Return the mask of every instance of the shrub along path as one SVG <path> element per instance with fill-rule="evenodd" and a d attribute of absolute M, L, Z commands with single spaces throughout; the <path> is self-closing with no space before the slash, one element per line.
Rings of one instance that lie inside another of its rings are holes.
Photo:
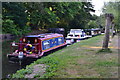
<path fill-rule="evenodd" d="M 117 36 L 114 37 L 111 42 L 110 47 L 112 51 L 112 53 L 101 53 L 97 54 L 97 52 L 100 48 L 101 49 L 103 37 L 103 35 L 100 35 L 95 37 L 79 42 L 74 44 L 70 46 L 66 47 L 51 54 L 38 60 L 31 64 L 32 65 L 27 66 L 27 69 L 23 69 L 19 71 L 16 71 L 18 72 L 11 77 L 16 78 L 25 78 L 25 74 L 29 75 L 28 74 L 28 73 L 31 74 L 35 71 L 34 66 L 40 64 L 45 64 L 46 67 L 45 72 L 43 70 L 39 70 L 37 71 L 42 71 L 45 73 L 41 75 L 38 73 L 37 73 L 33 76 L 36 78 L 46 78 L 50 77 L 59 78 L 117 78 L 118 76 L 118 51 L 116 47 L 118 41 Z"/>

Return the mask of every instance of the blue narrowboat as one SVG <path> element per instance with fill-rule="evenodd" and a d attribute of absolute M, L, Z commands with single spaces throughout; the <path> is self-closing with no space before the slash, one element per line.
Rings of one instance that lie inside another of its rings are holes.
<path fill-rule="evenodd" d="M 44 33 L 46 34 L 33 35 L 29 35 L 21 38 L 19 42 L 19 43 L 12 42 L 12 44 L 11 42 L 12 47 L 16 46 L 19 48 L 15 50 L 13 50 L 15 51 L 7 55 L 10 59 L 12 57 L 20 59 L 27 58 L 38 58 L 44 55 L 44 53 L 60 47 L 65 46 L 67 45 L 64 39 L 64 36 L 62 34 L 54 33 Z"/>

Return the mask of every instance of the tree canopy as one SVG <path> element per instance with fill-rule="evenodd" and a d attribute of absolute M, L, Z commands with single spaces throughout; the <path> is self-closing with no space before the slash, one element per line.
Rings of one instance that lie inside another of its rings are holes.
<path fill-rule="evenodd" d="M 3 7 L 2 9 L 3 15 L 3 32 L 10 33 L 17 35 L 24 34 L 30 31 L 31 30 L 36 29 L 40 29 L 40 28 L 44 29 L 51 28 L 56 28 L 61 27 L 67 29 L 65 30 L 69 30 L 71 28 L 80 28 L 84 29 L 87 28 L 91 28 L 90 25 L 93 25 L 97 27 L 96 22 L 94 21 L 96 18 L 95 16 L 90 14 L 90 12 L 94 12 L 93 5 L 89 2 L 4 2 L 2 3 Z M 89 23 L 89 27 L 88 25 Z"/>
<path fill-rule="evenodd" d="M 120 10 L 119 12 L 120 8 L 120 2 L 109 2 L 105 3 L 105 4 L 103 8 L 103 12 L 104 14 L 107 13 L 112 13 L 114 16 L 114 21 L 113 22 L 115 23 L 115 27 L 116 29 L 120 29 L 120 17 L 119 19 L 120 15 Z"/>

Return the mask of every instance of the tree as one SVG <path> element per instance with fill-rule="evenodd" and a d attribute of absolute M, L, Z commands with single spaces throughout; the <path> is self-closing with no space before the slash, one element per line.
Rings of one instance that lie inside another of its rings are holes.
<path fill-rule="evenodd" d="M 112 14 L 107 14 L 106 12 L 105 16 L 106 20 L 105 33 L 105 37 L 104 37 L 102 49 L 108 49 L 109 36 L 109 29 L 111 25 L 113 18 L 114 18 Z"/>
<path fill-rule="evenodd" d="M 99 25 L 95 22 L 97 21 L 91 20 L 88 22 L 88 27 L 87 28 L 89 29 L 94 28 L 98 28 Z"/>
<path fill-rule="evenodd" d="M 4 2 L 2 3 L 3 7 L 2 11 L 3 13 L 3 20 L 8 19 L 9 19 L 13 20 L 16 25 L 22 29 L 24 29 L 25 24 L 26 26 L 27 18 L 26 19 L 27 16 L 25 12 L 25 9 L 23 4 L 18 2 Z"/>
<path fill-rule="evenodd" d="M 103 26 L 104 29 L 105 25 L 105 15 L 103 14 L 101 15 L 98 17 L 97 16 L 96 22 L 98 25 Z"/>
<path fill-rule="evenodd" d="M 84 27 L 87 26 L 87 23 L 94 18 L 93 17 L 90 13 L 91 12 L 95 12 L 95 10 L 93 8 L 92 4 L 89 2 L 82 2 L 81 10 L 80 8 L 72 21 L 71 19 L 69 26 L 71 27 L 69 28 L 79 28 L 84 29 L 89 27 Z"/>
<path fill-rule="evenodd" d="M 5 2 L 7 3 L 3 3 L 3 21 L 5 21 L 4 24 L 8 24 L 6 23 L 5 23 L 7 19 L 14 21 L 13 22 L 12 24 L 16 25 L 17 30 L 19 33 L 24 32 L 29 30 L 27 29 L 34 29 L 45 28 L 45 29 L 53 27 L 53 28 L 57 27 L 55 28 L 61 27 L 65 28 L 66 32 L 71 28 L 80 28 L 84 29 L 86 25 L 89 21 L 94 19 L 95 17 L 90 14 L 91 11 L 94 12 L 92 4 L 89 2 L 58 2 L 60 3 L 52 2 L 21 2 L 23 3 L 15 2 L 17 3 L 9 2 Z M 7 28 L 4 26 L 3 24 L 3 28 Z M 8 30 L 7 32 L 9 32 Z"/>
<path fill-rule="evenodd" d="M 120 30 L 120 17 L 119 19 L 120 15 L 120 0 L 119 2 L 115 1 L 116 2 L 109 2 L 105 3 L 104 8 L 103 6 L 103 11 L 104 15 L 106 13 L 112 13 L 114 16 L 115 29 Z"/>
<path fill-rule="evenodd" d="M 20 35 L 26 33 L 27 29 L 26 23 L 27 21 L 27 14 L 25 12 L 25 8 L 23 4 L 24 3 L 14 2 L 4 2 L 2 3 L 3 7 L 2 9 L 3 15 L 2 17 L 3 21 L 3 27 L 2 25 L 3 30 L 2 28 L 3 32 L 8 33 L 15 34 L 16 35 Z"/>

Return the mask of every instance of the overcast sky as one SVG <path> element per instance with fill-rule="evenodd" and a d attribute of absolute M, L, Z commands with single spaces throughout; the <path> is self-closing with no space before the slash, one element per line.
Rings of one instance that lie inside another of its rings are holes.
<path fill-rule="evenodd" d="M 94 14 L 98 15 L 99 16 L 102 12 L 102 7 L 104 6 L 104 2 L 107 2 L 111 0 L 92 0 L 92 4 L 94 5 L 94 9 L 96 10 Z"/>

